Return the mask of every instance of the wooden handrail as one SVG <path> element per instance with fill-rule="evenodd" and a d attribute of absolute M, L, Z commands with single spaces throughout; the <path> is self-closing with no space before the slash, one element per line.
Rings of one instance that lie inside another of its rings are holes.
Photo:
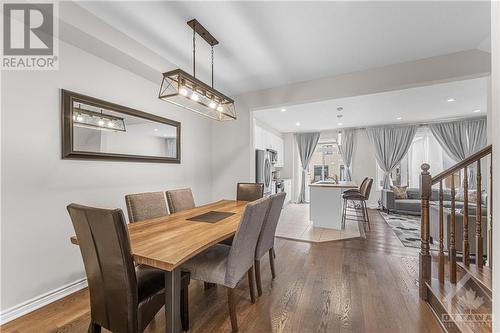
<path fill-rule="evenodd" d="M 489 145 L 460 162 L 446 170 L 433 177 L 431 181 L 432 185 L 436 184 L 460 170 L 469 165 L 492 153 L 492 145 Z"/>

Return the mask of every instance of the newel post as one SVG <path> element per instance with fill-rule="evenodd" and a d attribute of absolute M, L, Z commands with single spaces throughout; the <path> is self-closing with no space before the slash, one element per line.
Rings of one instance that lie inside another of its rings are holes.
<path fill-rule="evenodd" d="M 420 298 L 427 301 L 427 288 L 425 283 L 431 281 L 431 261 L 429 239 L 430 239 L 429 212 L 429 202 L 431 195 L 431 186 L 432 188 L 431 180 L 432 178 L 429 172 L 430 167 L 429 164 L 424 163 L 421 167 L 422 170 L 420 178 L 421 202 L 421 249 L 419 257 L 419 290 Z"/>

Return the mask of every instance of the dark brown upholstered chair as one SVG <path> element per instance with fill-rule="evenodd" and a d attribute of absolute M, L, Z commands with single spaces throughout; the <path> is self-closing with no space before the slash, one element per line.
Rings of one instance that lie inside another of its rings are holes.
<path fill-rule="evenodd" d="M 165 283 L 165 276 L 164 271 L 143 265 L 135 267 L 131 253 L 129 237 L 122 210 L 120 209 L 109 210 L 70 204 L 67 208 L 76 234 L 87 275 L 91 309 L 91 321 L 88 332 L 100 332 L 102 327 L 115 333 L 137 333 L 143 331 L 165 303 L 164 287 Z M 185 313 L 181 312 L 181 319 L 184 330 L 185 317 Z M 180 309 L 184 309 L 183 303 Z"/>
<path fill-rule="evenodd" d="M 258 294 L 260 297 L 262 294 L 262 287 L 260 271 L 260 259 L 267 253 L 269 254 L 269 258 L 272 276 L 273 280 L 276 276 L 274 261 L 274 244 L 276 229 L 283 206 L 286 195 L 285 191 L 280 193 L 276 194 L 269 197 L 270 201 L 271 201 L 264 221 L 261 230 L 256 248 L 254 266 L 255 268 L 256 282 Z"/>
<path fill-rule="evenodd" d="M 167 202 L 170 213 L 174 213 L 189 209 L 195 208 L 195 204 L 191 189 L 189 187 L 184 189 L 170 190 L 166 191 Z"/>
<path fill-rule="evenodd" d="M 129 218 L 129 222 L 136 222 L 140 221 L 164 216 L 168 215 L 167 202 L 166 204 L 165 194 L 162 192 L 150 192 L 146 193 L 129 194 L 125 196 L 126 205 Z"/>
<path fill-rule="evenodd" d="M 228 302 L 232 329 L 233 333 L 238 331 L 235 298 L 235 288 L 241 279 L 247 274 L 249 280 L 250 294 L 253 304 L 255 300 L 253 284 L 254 277 L 253 268 L 256 247 L 259 236 L 270 202 L 269 198 L 262 198 L 247 205 L 244 212 L 239 226 L 234 238 L 232 246 L 218 244 L 209 248 L 188 261 L 182 265 L 182 269 L 191 273 L 192 278 L 198 280 L 226 286 L 228 294 Z"/>
<path fill-rule="evenodd" d="M 264 189 L 264 184 L 260 183 L 238 183 L 237 186 L 237 200 L 246 201 L 254 201 L 263 197 Z"/>
<path fill-rule="evenodd" d="M 355 203 L 359 202 L 361 206 L 358 210 L 354 204 L 354 211 L 361 210 L 363 217 L 363 222 L 368 225 L 368 229 L 371 230 L 370 222 L 367 208 L 366 203 L 369 199 L 373 182 L 373 178 L 368 178 L 368 180 L 363 182 L 360 188 L 360 192 L 344 192 L 343 196 L 342 196 L 344 200 L 343 205 L 342 222 L 342 226 L 345 227 L 346 220 L 358 220 L 356 219 L 351 219 L 347 218 L 348 214 L 347 213 L 349 209 L 348 206 L 348 201 L 351 201 Z"/>
<path fill-rule="evenodd" d="M 366 187 L 366 183 L 369 179 L 369 177 L 365 177 L 363 181 L 361 183 L 359 187 L 360 188 L 354 189 L 349 189 L 344 191 L 343 193 L 345 194 L 350 193 L 348 194 L 356 193 L 360 193 L 360 192 L 365 185 Z"/>

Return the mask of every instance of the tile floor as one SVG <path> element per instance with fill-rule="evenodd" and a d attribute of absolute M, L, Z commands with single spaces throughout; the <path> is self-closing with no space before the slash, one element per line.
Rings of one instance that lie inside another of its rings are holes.
<path fill-rule="evenodd" d="M 358 223 L 354 221 L 347 221 L 345 230 L 338 230 L 314 227 L 309 219 L 309 204 L 288 204 L 283 210 L 276 231 L 276 237 L 311 242 L 323 242 L 347 239 L 360 237 L 361 235 L 358 227 Z"/>

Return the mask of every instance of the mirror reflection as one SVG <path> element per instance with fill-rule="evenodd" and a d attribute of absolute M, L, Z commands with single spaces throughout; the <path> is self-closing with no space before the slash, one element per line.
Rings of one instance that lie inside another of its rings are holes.
<path fill-rule="evenodd" d="M 72 115 L 73 125 L 73 151 L 120 154 L 175 158 L 177 155 L 176 149 L 177 145 L 177 127 L 170 125 L 156 122 L 146 119 L 125 114 L 76 101 L 73 101 Z"/>

